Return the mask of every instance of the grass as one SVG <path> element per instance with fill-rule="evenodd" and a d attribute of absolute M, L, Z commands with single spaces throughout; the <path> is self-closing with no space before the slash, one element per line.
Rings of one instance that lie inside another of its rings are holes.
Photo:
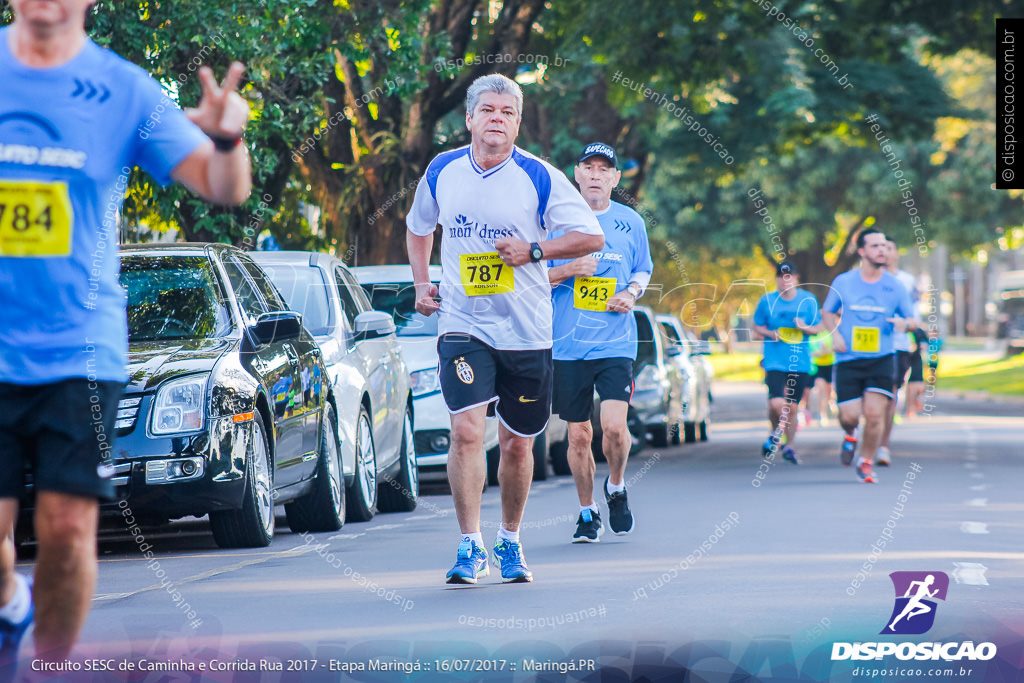
<path fill-rule="evenodd" d="M 1024 353 L 1007 358 L 992 354 L 949 351 L 941 353 L 938 374 L 938 389 L 957 391 L 985 391 L 999 395 L 1024 396 Z M 709 357 L 715 370 L 715 379 L 727 381 L 763 381 L 763 372 L 759 365 L 760 353 L 749 351 L 741 351 L 730 354 L 714 354 Z"/>
<path fill-rule="evenodd" d="M 1009 358 L 973 353 L 959 353 L 953 351 L 939 354 L 938 389 L 960 391 L 987 391 L 993 394 L 1003 395 L 1024 396 L 1024 354 L 1018 354 Z"/>

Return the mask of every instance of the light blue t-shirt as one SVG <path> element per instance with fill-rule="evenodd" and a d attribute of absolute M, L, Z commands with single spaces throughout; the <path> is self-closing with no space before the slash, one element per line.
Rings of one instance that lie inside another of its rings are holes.
<path fill-rule="evenodd" d="M 170 172 L 206 139 L 146 72 L 87 39 L 79 54 L 58 68 L 31 68 L 14 59 L 9 46 L 12 31 L 0 28 L 0 204 L 7 205 L 0 219 L 0 382 L 33 385 L 73 378 L 113 381 L 126 381 L 127 329 L 124 293 L 118 282 L 119 264 L 117 219 L 131 167 L 140 166 L 162 184 L 170 182 Z"/>
<path fill-rule="evenodd" d="M 809 345 L 810 336 L 796 328 L 795 319 L 799 317 L 808 326 L 817 325 L 821 319 L 817 299 L 810 293 L 797 288 L 793 299 L 787 301 L 778 291 L 765 294 L 759 301 L 754 314 L 754 324 L 780 331 L 781 340 L 766 339 L 763 344 L 764 369 L 778 371 L 798 373 L 810 373 L 812 364 Z"/>
<path fill-rule="evenodd" d="M 881 278 L 874 283 L 866 283 L 863 279 L 860 270 L 856 269 L 841 274 L 835 278 L 825 301 L 824 310 L 833 313 L 841 313 L 841 320 L 837 330 L 846 343 L 847 351 L 836 355 L 836 363 L 858 359 L 883 357 L 893 353 L 894 325 L 886 320 L 893 317 L 911 318 L 914 314 L 913 304 L 905 287 L 894 275 L 884 271 Z"/>
<path fill-rule="evenodd" d="M 583 360 L 624 357 L 635 359 L 637 352 L 637 330 L 634 314 L 589 310 L 577 307 L 574 292 L 576 278 L 569 278 L 553 288 L 553 360 Z M 605 247 L 592 255 L 599 260 L 593 278 L 615 278 L 614 286 L 609 288 L 607 295 L 613 295 L 626 288 L 635 273 L 653 273 L 653 267 L 644 220 L 635 210 L 613 200 L 607 210 L 596 214 L 605 235 Z M 555 259 L 548 262 L 550 268 L 568 263 L 572 259 Z M 562 235 L 560 231 L 551 234 L 551 240 Z M 598 293 L 605 298 L 597 285 Z"/>

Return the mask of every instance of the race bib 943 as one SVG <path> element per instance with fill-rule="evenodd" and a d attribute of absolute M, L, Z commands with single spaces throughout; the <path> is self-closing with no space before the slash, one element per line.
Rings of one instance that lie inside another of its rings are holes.
<path fill-rule="evenodd" d="M 513 268 L 503 262 L 497 252 L 465 254 L 460 255 L 460 279 L 465 290 L 467 296 L 475 296 L 508 293 L 512 292 L 514 288 L 514 277 Z"/>
<path fill-rule="evenodd" d="M 17 257 L 60 257 L 71 255 L 73 213 L 66 183 L 0 179 L 0 256 Z"/>
<path fill-rule="evenodd" d="M 577 276 L 574 280 L 574 308 L 602 312 L 607 311 L 607 301 L 614 294 L 617 280 L 613 278 L 606 278 Z"/>

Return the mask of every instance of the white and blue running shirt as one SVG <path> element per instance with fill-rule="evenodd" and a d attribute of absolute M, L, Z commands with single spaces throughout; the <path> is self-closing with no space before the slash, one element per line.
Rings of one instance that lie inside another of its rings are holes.
<path fill-rule="evenodd" d="M 499 350 L 532 350 L 552 348 L 552 313 L 551 292 L 545 260 L 511 268 L 496 258 L 495 240 L 510 237 L 542 244 L 550 232 L 559 230 L 604 235 L 590 207 L 563 174 L 548 163 L 515 147 L 507 159 L 486 171 L 474 162 L 469 145 L 439 155 L 430 163 L 418 186 L 407 220 L 407 229 L 415 235 L 429 236 L 439 225 L 442 231 L 439 334 L 466 333 Z"/>

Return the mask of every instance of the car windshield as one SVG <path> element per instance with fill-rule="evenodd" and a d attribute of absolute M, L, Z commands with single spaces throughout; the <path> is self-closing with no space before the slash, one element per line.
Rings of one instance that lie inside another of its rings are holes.
<path fill-rule="evenodd" d="M 634 312 L 637 325 L 638 339 L 638 347 L 637 356 L 635 362 L 635 367 L 638 368 L 648 364 L 657 365 L 657 347 L 654 339 L 655 331 L 651 326 L 649 318 L 645 315 L 635 310 Z"/>
<path fill-rule="evenodd" d="M 330 309 L 326 284 L 319 268 L 311 266 L 261 262 L 260 266 L 269 276 L 271 280 L 285 298 L 289 308 L 302 314 L 302 323 L 310 333 L 316 336 L 330 334 Z"/>
<path fill-rule="evenodd" d="M 204 256 L 140 256 L 124 255 L 121 261 L 120 281 L 127 294 L 127 316 L 130 341 L 202 339 L 225 336 L 231 329 L 231 317 L 219 289 L 208 258 Z"/>
<path fill-rule="evenodd" d="M 379 283 L 362 285 L 371 303 L 373 309 L 391 314 L 394 319 L 398 337 L 423 336 L 436 336 L 438 332 L 437 316 L 425 316 L 415 311 L 415 289 L 413 284 L 408 282 L 399 283 Z"/>

